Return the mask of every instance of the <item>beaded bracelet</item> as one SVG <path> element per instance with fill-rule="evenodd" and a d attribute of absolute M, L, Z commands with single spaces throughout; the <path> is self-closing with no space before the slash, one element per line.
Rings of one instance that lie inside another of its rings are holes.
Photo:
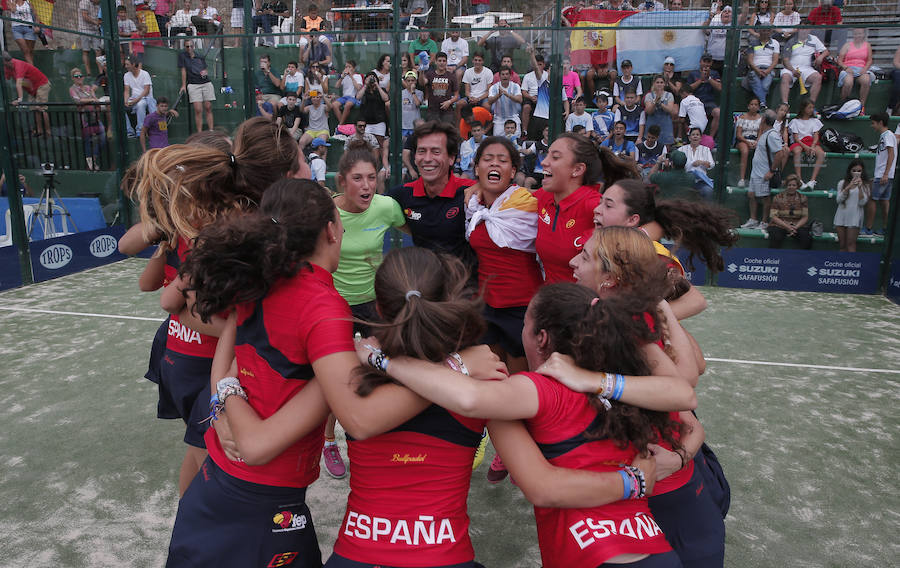
<path fill-rule="evenodd" d="M 625 379 L 622 374 L 604 373 L 604 380 L 603 380 L 600 388 L 596 391 L 596 396 L 602 399 L 620 400 L 622 394 L 624 390 L 625 383 Z"/>
<path fill-rule="evenodd" d="M 469 376 L 469 372 L 461 357 L 458 352 L 453 352 L 449 354 L 457 363 L 459 367 L 458 371 L 467 376 Z"/>
<path fill-rule="evenodd" d="M 627 472 L 632 482 L 632 487 L 628 497 L 622 497 L 625 498 L 639 499 L 646 496 L 646 484 L 644 475 L 641 469 L 635 466 L 625 466 L 622 471 Z"/>
<path fill-rule="evenodd" d="M 390 361 L 389 357 L 383 353 L 380 349 L 372 349 L 368 356 L 368 361 L 369 365 L 385 374 Z"/>

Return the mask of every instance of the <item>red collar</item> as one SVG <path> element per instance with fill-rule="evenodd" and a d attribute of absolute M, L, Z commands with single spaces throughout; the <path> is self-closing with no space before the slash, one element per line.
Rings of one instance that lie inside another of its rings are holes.
<path fill-rule="evenodd" d="M 449 198 L 453 198 L 455 195 L 459 187 L 467 185 L 464 179 L 456 177 L 451 173 L 447 183 L 441 193 L 435 197 Z M 424 182 L 421 177 L 421 176 L 413 182 L 407 185 L 407 187 L 411 187 L 413 192 L 413 197 L 428 197 L 424 187 Z"/>

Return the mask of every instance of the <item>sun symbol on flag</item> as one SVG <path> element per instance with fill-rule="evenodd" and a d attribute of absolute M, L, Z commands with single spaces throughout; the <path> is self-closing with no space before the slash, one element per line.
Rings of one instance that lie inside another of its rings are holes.
<path fill-rule="evenodd" d="M 664 30 L 662 37 L 664 43 L 671 43 L 675 42 L 676 38 L 676 33 L 672 30 Z"/>

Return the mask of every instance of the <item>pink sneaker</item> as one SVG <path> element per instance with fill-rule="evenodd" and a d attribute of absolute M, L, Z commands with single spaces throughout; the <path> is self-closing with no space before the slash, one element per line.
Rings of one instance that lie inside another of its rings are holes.
<path fill-rule="evenodd" d="M 326 471 L 332 478 L 341 479 L 345 477 L 347 473 L 346 467 L 340 453 L 339 447 L 336 444 L 323 447 L 323 455 Z"/>
<path fill-rule="evenodd" d="M 496 454 L 491 463 L 487 474 L 487 478 L 490 483 L 495 484 L 500 482 L 508 476 L 508 471 L 503 464 L 500 455 Z"/>

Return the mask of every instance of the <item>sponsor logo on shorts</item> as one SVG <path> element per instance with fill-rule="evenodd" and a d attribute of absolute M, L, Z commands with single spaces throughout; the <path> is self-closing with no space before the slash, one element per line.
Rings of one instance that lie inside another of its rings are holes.
<path fill-rule="evenodd" d="M 392 519 L 368 515 L 350 510 L 347 515 L 343 533 L 348 536 L 364 540 L 388 542 L 392 544 L 402 543 L 412 546 L 417 546 L 421 544 L 438 545 L 445 543 L 455 543 L 456 539 L 450 519 L 446 518 L 436 520 L 434 516 L 426 515 L 420 515 L 415 519 Z"/>
<path fill-rule="evenodd" d="M 459 213 L 460 210 L 459 207 L 453 207 L 447 211 L 445 215 L 447 219 L 452 219 L 456 217 Z"/>
<path fill-rule="evenodd" d="M 415 463 L 425 463 L 428 454 L 420 454 L 416 456 L 411 456 L 408 453 L 403 455 L 396 453 L 391 457 L 391 462 L 399 462 L 404 464 Z"/>
<path fill-rule="evenodd" d="M 56 269 L 61 268 L 69 263 L 73 257 L 73 252 L 71 248 L 62 244 L 56 244 L 48 247 L 40 254 L 39 259 L 41 265 L 48 269 Z"/>
<path fill-rule="evenodd" d="M 284 553 L 275 554 L 268 564 L 267 563 L 266 568 L 274 568 L 291 565 L 298 555 L 298 552 L 286 552 Z"/>
<path fill-rule="evenodd" d="M 287 509 L 273 515 L 272 520 L 275 526 L 272 530 L 273 533 L 287 532 L 304 529 L 307 526 L 308 520 L 305 514 L 296 514 Z"/>
<path fill-rule="evenodd" d="M 597 541 L 613 536 L 627 537 L 637 540 L 645 540 L 662 534 L 661 530 L 653 518 L 645 513 L 638 513 L 632 518 L 626 518 L 617 524 L 614 520 L 604 519 L 585 518 L 571 525 L 568 529 L 579 548 L 583 550 Z"/>
<path fill-rule="evenodd" d="M 109 234 L 105 234 L 97 237 L 90 243 L 89 248 L 92 255 L 99 258 L 107 257 L 114 253 L 117 249 L 117 240 Z"/>
<path fill-rule="evenodd" d="M 421 220 L 422 216 L 422 214 L 418 212 L 416 212 L 408 208 L 404 210 L 404 215 L 409 219 L 416 221 Z"/>

